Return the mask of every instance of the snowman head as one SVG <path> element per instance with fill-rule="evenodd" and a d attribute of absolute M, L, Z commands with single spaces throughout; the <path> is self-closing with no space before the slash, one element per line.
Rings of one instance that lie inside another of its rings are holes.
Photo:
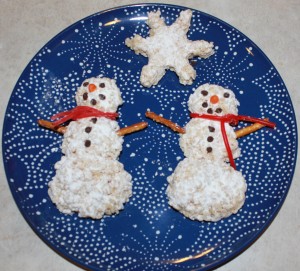
<path fill-rule="evenodd" d="M 217 85 L 204 84 L 198 87 L 190 97 L 188 103 L 189 110 L 194 113 L 203 114 L 208 114 L 222 116 L 228 114 L 233 114 L 237 116 L 238 112 L 239 101 L 235 98 L 235 94 L 230 90 Z"/>
<path fill-rule="evenodd" d="M 118 108 L 123 102 L 120 91 L 116 84 L 115 80 L 106 78 L 91 77 L 93 78 L 86 79 L 82 84 L 77 90 L 75 99 L 78 106 L 87 106 L 95 108 L 104 112 L 116 112 Z"/>

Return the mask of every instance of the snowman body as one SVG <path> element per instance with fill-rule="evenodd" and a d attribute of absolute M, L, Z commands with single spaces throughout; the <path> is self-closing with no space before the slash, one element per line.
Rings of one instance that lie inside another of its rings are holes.
<path fill-rule="evenodd" d="M 131 177 L 129 173 L 125 171 L 123 166 L 117 159 L 122 149 L 123 137 L 116 134 L 119 129 L 118 123 L 114 120 L 109 119 L 105 117 L 95 117 L 91 116 L 70 122 L 64 136 L 62 146 L 63 157 L 55 164 L 56 174 L 50 183 L 48 192 L 51 199 L 56 205 L 59 210 L 64 213 L 69 214 L 76 212 L 81 217 L 89 217 L 97 219 L 101 218 L 105 215 L 111 215 L 119 212 L 132 194 L 132 188 Z M 123 102 L 118 88 L 114 80 L 107 78 L 91 78 L 84 81 L 82 85 L 78 88 L 75 98 L 78 106 L 89 106 L 104 112 L 116 112 L 117 108 Z"/>
<path fill-rule="evenodd" d="M 228 163 L 228 155 L 221 129 L 220 122 L 215 120 L 199 118 L 193 118 L 187 124 L 185 128 L 185 134 L 181 135 L 179 143 L 183 151 L 186 158 L 178 164 L 173 174 L 168 177 L 168 184 L 167 193 L 170 205 L 191 219 L 202 221 L 217 221 L 237 212 L 244 203 L 245 199 L 246 183 L 241 173 L 232 168 Z M 189 110 L 193 113 L 217 116 L 223 116 L 229 114 L 237 115 L 239 102 L 237 101 L 233 92 L 216 85 L 204 84 L 196 89 L 190 97 L 188 102 Z M 233 158 L 239 157 L 240 151 L 234 130 L 228 123 L 225 123 L 225 130 Z"/>

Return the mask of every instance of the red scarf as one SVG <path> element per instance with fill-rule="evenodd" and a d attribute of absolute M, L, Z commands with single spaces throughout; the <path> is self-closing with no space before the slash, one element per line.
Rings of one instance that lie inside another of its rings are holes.
<path fill-rule="evenodd" d="M 236 167 L 233 156 L 228 139 L 225 128 L 225 123 L 229 123 L 230 125 L 235 126 L 237 125 L 239 121 L 244 121 L 256 123 L 259 123 L 265 126 L 273 128 L 275 127 L 275 123 L 265 120 L 248 116 L 238 115 L 229 114 L 222 116 L 209 115 L 205 114 L 191 113 L 190 116 L 192 118 L 201 118 L 205 119 L 212 120 L 220 121 L 222 135 L 223 139 L 226 149 L 231 166 L 235 169 L 236 169 Z"/>
<path fill-rule="evenodd" d="M 70 120 L 76 120 L 84 118 L 93 117 L 105 117 L 109 119 L 114 120 L 118 117 L 118 113 L 112 112 L 104 112 L 94 108 L 87 106 L 78 106 L 68 111 L 61 112 L 56 114 L 51 117 L 51 120 L 57 120 L 53 122 L 53 123 L 55 127 L 60 125 Z"/>

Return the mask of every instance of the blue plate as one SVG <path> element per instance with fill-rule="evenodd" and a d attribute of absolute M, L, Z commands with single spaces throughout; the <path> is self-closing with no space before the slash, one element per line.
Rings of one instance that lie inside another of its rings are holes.
<path fill-rule="evenodd" d="M 216 53 L 207 60 L 195 59 L 196 79 L 191 86 L 180 85 L 177 76 L 169 70 L 157 86 L 145 89 L 139 82 L 141 68 L 149 59 L 135 53 L 124 45 L 124 39 L 138 33 L 144 37 L 148 36 L 147 12 L 159 9 L 168 24 L 172 24 L 184 7 L 159 4 L 147 4 L 122 7 L 96 13 L 70 26 L 45 45 L 30 62 L 17 82 L 10 99 L 5 116 L 3 131 L 3 158 L 8 181 L 15 200 L 21 212 L 34 231 L 52 248 L 64 257 L 85 268 L 92 270 L 207 270 L 225 263 L 250 246 L 264 231 L 276 216 L 286 197 L 293 177 L 297 153 L 297 130 L 294 110 L 287 90 L 278 72 L 261 50 L 248 38 L 233 27 L 210 15 L 194 10 L 188 38 L 192 40 L 203 39 L 214 42 Z M 49 119 L 53 114 L 75 107 L 74 95 L 77 88 L 85 78 L 101 75 L 116 79 L 126 103 L 119 109 L 120 114 L 119 123 L 121 127 L 146 120 L 144 113 L 150 109 L 184 126 L 189 120 L 186 102 L 189 96 L 197 86 L 206 82 L 218 84 L 233 90 L 240 102 L 239 114 L 260 117 L 268 117 L 277 124 L 275 131 L 267 128 L 238 140 L 243 154 L 235 163 L 247 180 L 248 187 L 245 205 L 238 213 L 216 223 L 197 222 L 189 220 L 168 206 L 166 194 L 167 179 L 183 156 L 178 143 L 179 136 L 165 127 L 150 121 L 146 130 L 126 136 L 120 160 L 133 177 L 133 196 L 119 215 L 104 218 L 100 220 L 82 219 L 75 215 L 65 215 L 59 212 L 48 197 L 48 183 L 54 175 L 54 164 L 60 159 L 62 136 L 37 126 L 37 119 Z"/>

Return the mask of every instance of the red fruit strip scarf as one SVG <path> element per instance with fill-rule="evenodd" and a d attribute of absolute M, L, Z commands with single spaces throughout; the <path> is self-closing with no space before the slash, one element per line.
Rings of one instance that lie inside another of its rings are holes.
<path fill-rule="evenodd" d="M 93 117 L 105 117 L 109 119 L 114 120 L 118 117 L 118 113 L 112 112 L 104 112 L 94 108 L 87 106 L 78 106 L 68 111 L 61 112 L 52 116 L 51 120 L 55 121 L 53 123 L 55 127 L 66 122 L 67 121 L 72 120 L 76 120 L 84 118 Z"/>
<path fill-rule="evenodd" d="M 263 125 L 271 128 L 275 128 L 275 123 L 265 120 L 248 116 L 238 115 L 228 114 L 223 116 L 219 116 L 203 114 L 191 113 L 190 116 L 192 118 L 201 118 L 205 119 L 212 120 L 220 121 L 221 126 L 221 130 L 223 139 L 226 149 L 231 166 L 235 169 L 236 169 L 236 167 L 233 156 L 228 139 L 225 128 L 225 123 L 229 123 L 230 125 L 235 126 L 237 125 L 239 121 L 244 121 L 248 122 L 259 123 Z"/>

